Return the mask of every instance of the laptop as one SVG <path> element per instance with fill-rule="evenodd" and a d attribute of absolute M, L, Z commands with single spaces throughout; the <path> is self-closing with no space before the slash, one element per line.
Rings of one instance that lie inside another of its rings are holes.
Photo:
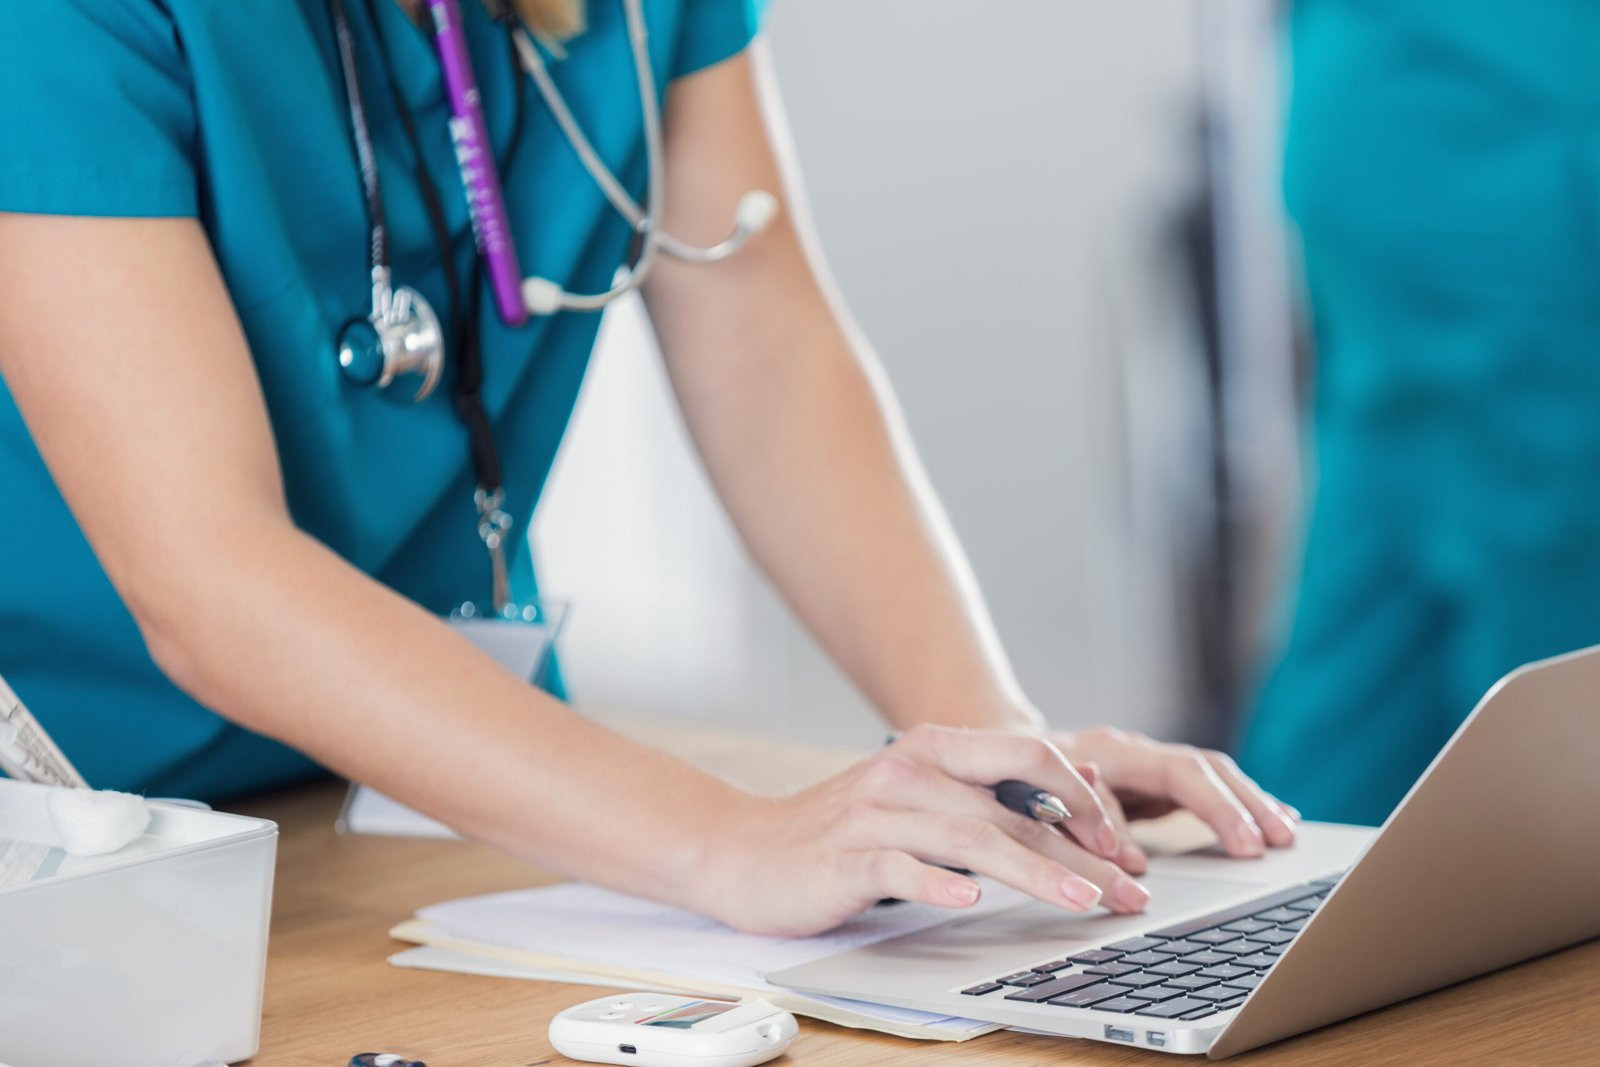
<path fill-rule="evenodd" d="M 779 987 L 989 1021 L 1015 1028 L 1219 1059 L 1600 936 L 1600 646 L 1521 667 L 1494 685 L 1380 830 L 1306 823 L 1296 846 L 1257 860 L 1231 860 L 1211 847 L 1152 856 L 1148 878 L 1152 904 L 1142 916 L 1073 915 L 1030 900 L 976 915 L 963 914 L 934 927 L 767 975 Z"/>

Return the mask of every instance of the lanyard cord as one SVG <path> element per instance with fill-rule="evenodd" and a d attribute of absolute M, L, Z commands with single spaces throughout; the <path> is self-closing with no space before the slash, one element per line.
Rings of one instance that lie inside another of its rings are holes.
<path fill-rule="evenodd" d="M 346 92 L 346 100 L 353 132 L 357 159 L 370 226 L 369 266 L 375 272 L 388 267 L 387 228 L 373 146 L 361 92 L 350 28 L 342 0 L 330 0 L 335 36 Z"/>
<path fill-rule="evenodd" d="M 483 274 L 482 257 L 475 254 L 469 282 L 469 302 L 463 301 L 439 191 L 426 168 L 414 117 L 401 91 L 374 0 L 365 0 L 366 12 L 382 59 L 385 79 L 415 163 L 415 175 L 445 275 L 458 364 L 452 393 L 457 415 L 467 431 L 469 454 L 477 485 L 475 501 L 479 514 L 479 534 L 489 549 L 494 573 L 494 605 L 497 611 L 506 607 L 509 597 L 502 544 L 513 520 L 502 508 L 504 499 L 502 470 L 492 424 L 482 399 L 483 367 L 477 313 L 481 305 Z M 351 113 L 352 126 L 372 230 L 373 267 L 388 270 L 388 243 L 372 141 L 358 82 L 353 44 L 342 0 L 330 0 Z M 502 175 L 508 171 L 520 146 L 525 116 L 525 92 L 513 37 L 514 15 L 504 11 L 498 18 L 507 30 L 508 53 L 512 61 L 515 111 L 512 132 L 500 170 Z"/>

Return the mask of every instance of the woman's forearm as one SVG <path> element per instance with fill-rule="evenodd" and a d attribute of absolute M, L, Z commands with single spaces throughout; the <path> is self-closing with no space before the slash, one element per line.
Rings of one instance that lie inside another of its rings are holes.
<path fill-rule="evenodd" d="M 782 150 L 789 141 L 765 49 L 757 48 L 676 85 L 668 99 L 667 184 L 673 191 L 664 228 L 693 240 L 714 241 L 743 191 L 753 188 L 780 191 L 783 208 L 773 225 L 733 260 L 708 267 L 662 262 L 644 291 L 680 405 L 716 488 L 753 556 L 827 651 L 895 724 L 1036 725 L 1001 651 L 971 573 L 923 474 L 876 361 L 829 290 L 825 267 L 811 235 L 802 188 Z"/>
<path fill-rule="evenodd" d="M 873 355 L 821 303 L 805 328 L 791 333 L 792 343 L 741 376 L 738 402 L 719 408 L 715 426 L 696 434 L 717 488 L 753 556 L 825 648 L 891 721 L 901 727 L 925 721 L 974 726 L 1031 726 L 1036 724 L 1003 652 L 969 566 L 928 482 Z"/>
<path fill-rule="evenodd" d="M 743 795 L 665 754 L 639 746 L 590 723 L 504 669 L 432 615 L 356 571 L 317 542 L 281 522 L 243 520 L 213 534 L 226 538 L 226 558 L 209 559 L 191 549 L 151 563 L 163 577 L 131 597 L 160 664 L 197 699 L 253 730 L 283 740 L 343 774 L 367 783 L 476 838 L 567 873 L 691 907 L 708 840 L 707 813 L 729 810 Z M 628 813 L 640 807 L 653 813 L 647 820 Z"/>

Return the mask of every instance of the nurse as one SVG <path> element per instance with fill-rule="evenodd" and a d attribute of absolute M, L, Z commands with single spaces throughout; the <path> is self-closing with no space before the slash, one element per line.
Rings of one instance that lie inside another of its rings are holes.
<path fill-rule="evenodd" d="M 1241 763 L 1265 785 L 1320 820 L 1378 823 L 1390 812 L 1493 680 L 1522 663 L 1600 642 L 1600 150 L 1600 7 L 1587 0 L 1510 4 L 1481 0 L 1444 4 L 1429 0 L 1297 0 L 1293 7 L 1293 90 L 1286 163 L 1286 197 L 1303 239 L 1317 345 L 1314 424 L 1318 483 L 1291 629 L 1244 738 Z"/>
<path fill-rule="evenodd" d="M 823 930 L 886 895 L 962 908 L 979 890 L 956 866 L 991 875 L 1065 909 L 1144 907 L 1143 861 L 1122 816 L 1180 805 L 1196 810 L 1240 857 L 1291 843 L 1295 817 L 1220 756 L 1105 729 L 1053 735 L 1013 679 L 966 566 L 919 468 L 880 370 L 833 292 L 807 233 L 800 191 L 773 148 L 785 138 L 747 0 L 528 0 L 503 13 L 477 0 L 439 0 L 466 55 L 445 56 L 413 1 L 0 0 L 0 375 L 0 669 L 96 785 L 216 798 L 294 780 L 324 767 L 372 785 L 473 836 L 576 876 L 680 905 L 756 932 Z M 655 260 L 643 291 L 683 413 L 719 493 L 755 559 L 902 738 L 848 772 L 787 799 L 760 799 L 586 721 L 497 664 L 443 620 L 458 605 L 536 596 L 525 533 L 582 379 L 599 318 L 554 296 L 606 291 L 620 266 Z M 506 212 L 483 236 L 538 281 L 508 310 L 504 271 L 482 267 L 454 151 L 449 68 L 474 70 L 487 145 L 462 144 L 467 162 L 495 156 Z M 750 189 L 777 194 L 777 217 L 734 259 L 705 266 L 660 256 L 665 234 L 711 246 Z M 626 199 L 663 213 L 635 231 L 580 158 L 550 99 L 529 89 L 529 48 Z M 1014 776 L 1051 789 L 1074 812 L 1066 834 L 1012 815 L 978 787 Z M 374 336 L 399 322 L 422 372 L 376 388 L 385 368 Z M 657 174 L 645 114 L 660 96 L 665 135 Z M 436 389 L 426 393 L 433 325 L 445 356 Z M 485 535 L 508 553 L 503 585 L 491 565 Z"/>

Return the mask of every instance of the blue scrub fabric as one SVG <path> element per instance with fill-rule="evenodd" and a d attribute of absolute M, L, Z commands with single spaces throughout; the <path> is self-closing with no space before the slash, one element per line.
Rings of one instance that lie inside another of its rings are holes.
<path fill-rule="evenodd" d="M 210 240 L 250 347 L 268 408 L 293 519 L 352 564 L 436 613 L 488 597 L 488 561 L 476 534 L 466 440 L 446 387 L 418 405 L 341 381 L 333 342 L 341 323 L 369 309 L 368 224 L 325 0 L 0 0 L 0 211 L 88 216 L 196 217 Z M 95 786 L 217 799 L 317 773 L 309 758 L 229 724 L 176 689 L 158 670 L 43 464 L 9 392 L 0 385 L 0 671 Z M 512 134 L 514 91 L 527 93 L 522 147 L 503 181 L 523 268 L 584 292 L 603 289 L 627 254 L 630 234 L 582 168 L 528 81 L 512 66 L 505 37 L 478 0 L 463 0 L 468 43 L 479 78 L 492 142 L 501 155 Z M 378 0 L 376 12 L 420 136 L 424 165 L 440 190 L 452 243 L 445 263 L 429 227 L 406 140 L 362 0 L 347 0 L 382 181 L 396 282 L 418 288 L 449 323 L 445 270 L 466 281 L 475 255 L 467 209 L 453 155 L 442 75 L 429 38 L 392 0 Z M 514 330 L 501 323 L 486 285 L 477 315 L 485 367 L 484 398 L 494 424 L 516 533 L 525 532 L 575 402 L 598 326 L 598 315 L 567 312 Z M 638 197 L 644 184 L 641 114 L 620 1 L 591 0 L 588 28 L 551 68 L 596 149 Z M 645 0 L 658 87 L 743 50 L 759 28 L 760 0 Z M 528 548 L 520 535 L 511 565 L 514 596 L 537 595 Z M 111 351 L 77 353 L 77 359 L 112 360 Z"/>
<path fill-rule="evenodd" d="M 1241 763 L 1258 781 L 1314 818 L 1373 824 L 1385 818 L 1495 679 L 1524 662 L 1600 642 L 1600 80 L 1600 6 L 1580 0 L 1509 6 L 1492 0 L 1298 0 L 1292 22 L 1293 85 L 1285 175 L 1288 204 L 1302 236 L 1317 350 L 1313 413 L 1314 497 L 1289 624 L 1242 741 Z"/>

